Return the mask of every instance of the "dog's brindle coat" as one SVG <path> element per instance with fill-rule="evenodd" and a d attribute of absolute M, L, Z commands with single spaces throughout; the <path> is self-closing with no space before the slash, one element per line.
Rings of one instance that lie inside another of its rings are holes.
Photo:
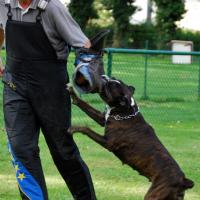
<path fill-rule="evenodd" d="M 186 178 L 184 174 L 178 165 L 160 141 L 156 135 L 153 128 L 145 121 L 141 113 L 138 112 L 137 106 L 132 97 L 135 88 L 126 85 L 121 81 L 106 78 L 104 81 L 103 87 L 99 93 L 101 97 L 110 107 L 110 113 L 107 113 L 107 117 L 105 118 L 106 113 L 102 113 L 93 108 L 85 102 L 80 99 L 74 92 L 72 87 L 67 88 L 71 94 L 73 101 L 73 103 L 79 107 L 100 125 L 105 127 L 105 135 L 101 136 L 89 128 L 85 127 L 71 127 L 71 133 L 82 132 L 101 145 L 116 155 L 123 163 L 128 165 L 150 180 L 152 184 L 144 199 L 147 200 L 183 200 L 185 190 L 193 187 L 193 182 Z"/>

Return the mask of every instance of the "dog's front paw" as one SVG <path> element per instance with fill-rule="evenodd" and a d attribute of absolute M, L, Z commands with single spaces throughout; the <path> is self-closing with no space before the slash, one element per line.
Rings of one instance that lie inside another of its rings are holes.
<path fill-rule="evenodd" d="M 75 92 L 71 83 L 67 83 L 69 84 L 66 84 L 66 91 L 67 89 L 70 94 L 71 96 L 71 94 L 75 94 Z"/>
<path fill-rule="evenodd" d="M 73 86 L 69 83 L 66 85 L 66 88 L 68 91 L 72 99 L 72 103 L 76 105 L 77 105 L 78 101 L 78 99 L 79 99 L 74 90 Z"/>

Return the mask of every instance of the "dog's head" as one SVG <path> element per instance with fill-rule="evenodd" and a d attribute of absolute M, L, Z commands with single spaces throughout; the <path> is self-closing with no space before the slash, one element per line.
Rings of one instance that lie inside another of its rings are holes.
<path fill-rule="evenodd" d="M 121 108 L 130 107 L 132 104 L 133 97 L 132 99 L 135 89 L 133 86 L 126 85 L 125 83 L 120 80 L 118 80 L 114 78 L 110 78 L 106 76 L 102 76 L 102 79 L 103 85 L 100 92 L 100 96 L 105 102 L 107 104 L 111 107 L 123 107 Z"/>
<path fill-rule="evenodd" d="M 76 68 L 74 73 L 73 76 L 73 83 L 76 89 L 81 93 L 94 93 L 99 92 L 99 91 L 101 87 L 101 75 L 106 74 L 104 73 L 103 58 L 103 46 L 105 37 L 109 32 L 109 30 L 104 30 L 99 33 L 92 38 L 90 39 L 91 43 L 91 48 L 87 49 L 85 48 L 81 48 L 76 50 L 76 59 L 75 64 Z"/>

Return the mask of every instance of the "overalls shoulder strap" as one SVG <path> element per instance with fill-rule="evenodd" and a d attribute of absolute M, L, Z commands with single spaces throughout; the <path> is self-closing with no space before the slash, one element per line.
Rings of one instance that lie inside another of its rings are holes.
<path fill-rule="evenodd" d="M 8 7 L 8 11 L 7 15 L 9 20 L 13 19 L 12 18 L 12 14 L 11 9 L 10 0 L 5 0 L 5 6 Z"/>
<path fill-rule="evenodd" d="M 36 18 L 36 21 L 39 22 L 41 21 L 41 14 L 46 8 L 50 0 L 40 0 L 37 7 L 38 7 L 39 12 Z"/>
<path fill-rule="evenodd" d="M 41 21 L 41 14 L 46 8 L 50 0 L 40 0 L 38 4 L 39 13 L 38 14 L 36 18 L 36 21 L 39 22 Z M 9 20 L 12 20 L 12 14 L 11 9 L 10 0 L 5 0 L 5 6 L 8 7 L 8 11 L 7 15 Z"/>

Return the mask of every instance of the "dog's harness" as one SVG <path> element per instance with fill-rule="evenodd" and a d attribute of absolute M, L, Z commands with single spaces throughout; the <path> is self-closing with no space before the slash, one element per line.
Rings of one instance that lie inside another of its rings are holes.
<path fill-rule="evenodd" d="M 139 109 L 139 108 L 135 103 L 134 99 L 132 97 L 131 101 L 132 99 L 131 105 L 133 109 L 134 110 L 132 114 L 124 116 L 122 116 L 118 114 L 114 115 L 110 115 L 112 109 L 113 111 L 114 107 L 110 107 L 107 105 L 106 104 L 106 109 L 105 120 L 107 121 L 109 117 L 115 119 L 116 121 L 120 121 L 129 119 L 134 117 L 140 112 Z"/>

